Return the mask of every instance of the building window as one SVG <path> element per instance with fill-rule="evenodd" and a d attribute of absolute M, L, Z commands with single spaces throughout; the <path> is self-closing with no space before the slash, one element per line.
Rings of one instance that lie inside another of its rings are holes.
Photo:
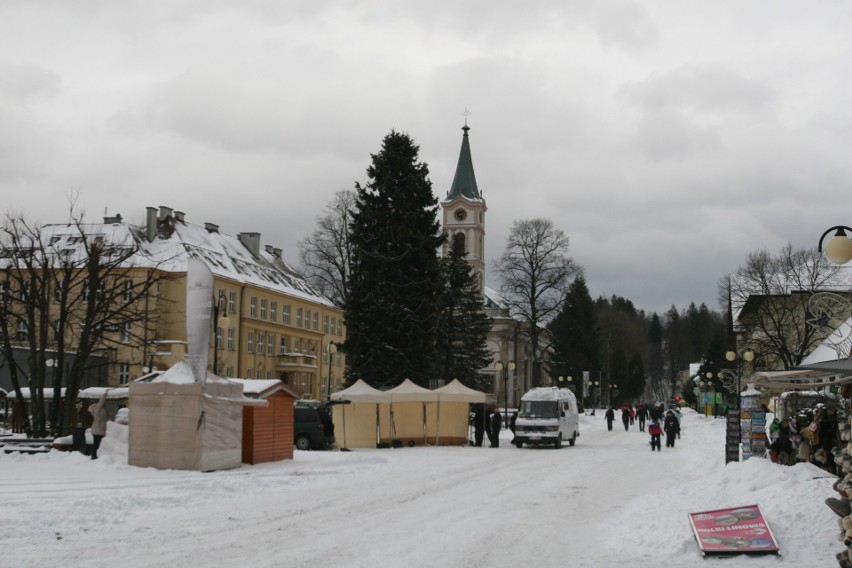
<path fill-rule="evenodd" d="M 329 316 L 324 314 L 323 319 L 323 333 L 328 335 L 329 331 Z"/>
<path fill-rule="evenodd" d="M 257 339 L 257 354 L 262 355 L 264 354 L 264 343 L 265 337 L 263 333 L 259 333 Z"/>
<path fill-rule="evenodd" d="M 160 304 L 161 300 L 161 282 L 157 282 L 156 284 L 155 295 L 155 302 L 156 304 Z"/>
<path fill-rule="evenodd" d="M 294 352 L 296 353 L 300 353 L 301 351 L 301 339 L 297 338 L 295 338 L 293 344 Z"/>
<path fill-rule="evenodd" d="M 61 303 L 65 284 L 64 280 L 60 280 L 56 282 L 55 297 L 55 303 Z M 2 293 L 5 295 L 5 292 Z"/>
<path fill-rule="evenodd" d="M 274 322 L 275 320 L 276 322 L 277 314 L 277 302 L 273 300 L 270 304 L 270 320 Z"/>
<path fill-rule="evenodd" d="M 132 299 L 133 282 L 130 280 L 125 280 L 124 283 L 123 295 L 123 299 L 125 303 L 130 303 Z"/>
<path fill-rule="evenodd" d="M 226 376 L 229 377 L 233 377 L 234 375 L 233 371 L 233 367 L 230 366 L 226 368 Z"/>
<path fill-rule="evenodd" d="M 267 319 L 267 306 L 268 304 L 266 299 L 261 299 L 260 304 L 260 315 L 261 319 Z"/>
<path fill-rule="evenodd" d="M 220 349 L 222 345 L 222 338 L 223 332 L 222 327 L 218 326 L 216 328 L 215 338 L 214 349 Z"/>
<path fill-rule="evenodd" d="M 304 326 L 306 329 L 310 329 L 311 325 L 311 312 L 310 310 L 306 310 L 305 315 Z"/>
<path fill-rule="evenodd" d="M 314 312 L 313 315 L 313 329 L 314 331 L 318 331 L 319 327 L 319 312 Z"/>
<path fill-rule="evenodd" d="M 338 319 L 337 328 L 337 335 L 339 336 L 343 336 L 343 321 L 342 319 Z"/>
<path fill-rule="evenodd" d="M 257 298 L 255 297 L 251 297 L 250 300 L 250 316 L 255 317 L 257 316 Z"/>
<path fill-rule="evenodd" d="M 287 337 L 285 336 L 281 336 L 280 341 L 279 354 L 283 354 L 287 352 Z"/>
<path fill-rule="evenodd" d="M 27 340 L 28 334 L 28 326 L 26 322 L 22 320 L 19 320 L 16 325 L 16 330 L 15 339 L 18 341 L 23 341 Z"/>
<path fill-rule="evenodd" d="M 228 294 L 228 310 L 231 314 L 236 312 L 236 292 L 230 291 Z"/>
<path fill-rule="evenodd" d="M 8 286 L 7 282 L 3 281 L 1 282 L 0 283 L 0 300 L 5 300 L 8 293 Z"/>
<path fill-rule="evenodd" d="M 130 343 L 132 326 L 131 322 L 125 321 L 122 328 L 121 341 L 123 343 Z"/>
<path fill-rule="evenodd" d="M 248 331 L 247 334 L 247 352 L 249 353 L 253 353 L 254 351 L 254 332 L 252 331 Z"/>
<path fill-rule="evenodd" d="M 228 351 L 234 351 L 234 332 L 233 328 L 228 328 L 227 331 L 226 347 Z"/>
<path fill-rule="evenodd" d="M 296 311 L 296 320 L 295 324 L 298 328 L 302 326 L 302 318 L 303 312 L 302 308 L 298 308 Z"/>
<path fill-rule="evenodd" d="M 286 324 L 290 324 L 290 305 L 288 304 L 284 304 L 282 308 L 282 313 L 283 323 Z"/>
<path fill-rule="evenodd" d="M 119 383 L 124 385 L 128 383 L 130 379 L 130 363 L 125 362 L 120 364 L 119 371 Z"/>
<path fill-rule="evenodd" d="M 246 370 L 246 378 L 249 379 L 253 379 L 253 369 L 250 368 Z"/>
<path fill-rule="evenodd" d="M 336 318 L 332 317 L 330 321 L 330 333 L 335 335 L 336 331 Z"/>
<path fill-rule="evenodd" d="M 269 334 L 268 336 L 267 347 L 267 355 L 269 356 L 273 356 L 274 354 L 274 347 L 275 345 L 274 334 Z"/>

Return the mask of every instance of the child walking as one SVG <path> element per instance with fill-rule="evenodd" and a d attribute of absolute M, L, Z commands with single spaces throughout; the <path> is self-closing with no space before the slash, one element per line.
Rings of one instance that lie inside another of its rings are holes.
<path fill-rule="evenodd" d="M 657 418 L 654 418 L 651 423 L 648 427 L 648 431 L 651 436 L 651 445 L 652 451 L 656 450 L 661 452 L 661 439 L 662 429 Z"/>

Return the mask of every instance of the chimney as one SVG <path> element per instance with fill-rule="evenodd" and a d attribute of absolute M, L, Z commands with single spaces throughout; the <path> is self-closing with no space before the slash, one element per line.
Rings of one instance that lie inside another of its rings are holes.
<path fill-rule="evenodd" d="M 280 248 L 274 247 L 273 250 L 273 256 L 279 259 L 281 258 L 282 253 L 282 249 Z"/>
<path fill-rule="evenodd" d="M 210 233 L 218 233 L 219 231 L 219 227 L 218 225 L 213 223 L 205 222 L 204 224 L 204 228 Z"/>
<path fill-rule="evenodd" d="M 261 233 L 251 232 L 249 233 L 239 233 L 237 236 L 240 241 L 251 253 L 255 258 L 259 258 L 260 246 L 260 241 Z"/>
<path fill-rule="evenodd" d="M 271 255 L 273 255 L 274 254 L 272 245 L 265 245 L 264 248 L 267 253 Z"/>
<path fill-rule="evenodd" d="M 114 215 L 116 216 L 105 216 L 104 219 L 104 224 L 121 224 L 122 220 L 122 216 L 119 214 Z"/>
<path fill-rule="evenodd" d="M 149 242 L 153 241 L 156 236 L 158 223 L 157 222 L 157 209 L 153 207 L 147 207 L 146 228 L 146 237 Z"/>
<path fill-rule="evenodd" d="M 174 211 L 174 216 L 176 220 L 182 223 L 185 223 L 185 213 L 180 211 Z"/>
<path fill-rule="evenodd" d="M 161 221 L 172 215 L 173 211 L 171 208 L 164 206 L 160 206 L 159 211 L 159 218 Z"/>

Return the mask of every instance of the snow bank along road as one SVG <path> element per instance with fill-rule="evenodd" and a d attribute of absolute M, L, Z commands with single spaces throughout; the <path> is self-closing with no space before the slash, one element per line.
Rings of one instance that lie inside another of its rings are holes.
<path fill-rule="evenodd" d="M 614 431 L 608 432 L 601 417 L 582 416 L 582 434 L 575 447 L 519 449 L 508 443 L 510 433 L 505 432 L 500 449 L 463 447 L 428 447 L 336 452 L 297 452 L 294 460 L 207 474 L 130 468 L 118 453 L 93 462 L 77 454 L 7 457 L 0 461 L 2 565 L 7 566 L 122 566 L 378 567 L 383 566 L 434 567 L 623 566 L 637 562 L 676 561 L 675 566 L 706 566 L 696 548 L 687 521 L 687 512 L 714 508 L 714 488 L 704 491 L 685 490 L 671 503 L 665 496 L 674 486 L 699 482 L 710 470 L 723 468 L 723 423 L 689 415 L 678 448 L 651 453 L 647 435 L 634 426 L 628 433 L 617 423 Z M 749 566 L 777 566 L 777 558 L 749 559 Z"/>

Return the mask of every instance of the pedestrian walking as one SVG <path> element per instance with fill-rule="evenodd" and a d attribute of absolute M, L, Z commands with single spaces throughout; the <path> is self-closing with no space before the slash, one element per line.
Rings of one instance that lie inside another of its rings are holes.
<path fill-rule="evenodd" d="M 491 434 L 490 439 L 492 448 L 496 448 L 499 447 L 499 437 L 502 424 L 502 416 L 498 409 L 494 407 L 491 417 Z"/>
<path fill-rule="evenodd" d="M 91 459 L 97 459 L 98 455 L 98 450 L 102 440 L 106 434 L 106 412 L 105 405 L 107 394 L 110 389 L 105 389 L 98 402 L 89 407 L 89 411 L 93 418 L 91 429 L 93 440 L 91 455 Z"/>
<path fill-rule="evenodd" d="M 644 432 L 645 430 L 646 421 L 648 414 L 647 410 L 643 404 L 639 404 L 636 413 L 637 418 L 640 431 Z"/>
<path fill-rule="evenodd" d="M 635 417 L 635 411 L 632 405 L 632 404 L 628 406 L 629 413 L 630 425 L 632 426 L 634 425 Z"/>
<path fill-rule="evenodd" d="M 675 440 L 680 428 L 678 421 L 673 412 L 670 410 L 666 413 L 663 428 L 666 434 L 666 446 L 673 448 L 675 447 Z"/>
<path fill-rule="evenodd" d="M 630 422 L 630 414 L 628 406 L 624 405 L 622 408 L 622 420 L 624 427 L 625 431 L 628 431 Z"/>
<path fill-rule="evenodd" d="M 485 409 L 482 404 L 477 404 L 475 407 L 473 420 L 474 422 L 474 447 L 481 447 L 483 444 L 483 440 L 485 432 L 486 422 Z"/>
<path fill-rule="evenodd" d="M 661 442 L 660 438 L 662 433 L 662 428 L 661 428 L 658 420 L 654 418 L 648 427 L 648 432 L 651 437 L 651 443 L 650 441 L 652 451 L 656 450 L 661 452 Z"/>
<path fill-rule="evenodd" d="M 612 406 L 608 406 L 608 408 L 605 414 L 605 418 L 607 422 L 608 431 L 612 431 L 615 418 L 614 411 Z"/>

